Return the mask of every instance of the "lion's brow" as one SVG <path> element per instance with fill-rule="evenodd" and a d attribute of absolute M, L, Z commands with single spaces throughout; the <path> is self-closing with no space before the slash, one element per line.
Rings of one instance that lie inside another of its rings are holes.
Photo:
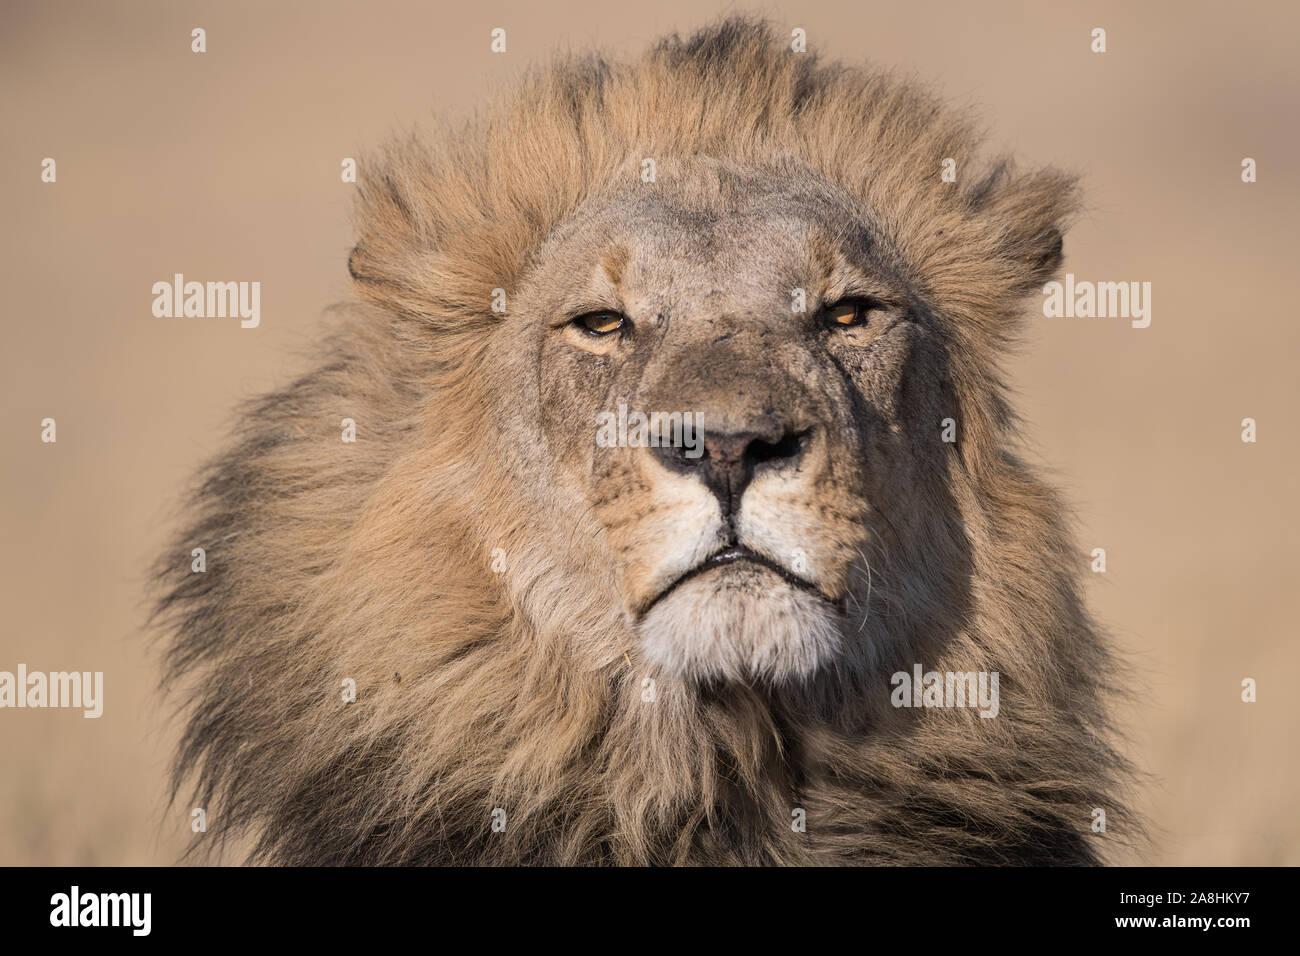
<path fill-rule="evenodd" d="M 629 258 L 628 250 L 624 247 L 618 246 L 605 253 L 600 260 L 600 264 L 611 284 L 616 288 L 620 287 L 623 280 L 624 274 Z"/>

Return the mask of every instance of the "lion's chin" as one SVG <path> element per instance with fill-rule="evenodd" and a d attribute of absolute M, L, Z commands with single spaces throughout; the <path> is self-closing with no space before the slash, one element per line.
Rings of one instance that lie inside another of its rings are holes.
<path fill-rule="evenodd" d="M 641 641 L 647 657 L 665 671 L 687 681 L 758 681 L 781 683 L 808 677 L 839 654 L 843 640 L 839 614 L 829 602 L 812 591 L 795 587 L 770 570 L 754 566 L 718 568 L 685 581 L 651 607 L 640 624 Z"/>

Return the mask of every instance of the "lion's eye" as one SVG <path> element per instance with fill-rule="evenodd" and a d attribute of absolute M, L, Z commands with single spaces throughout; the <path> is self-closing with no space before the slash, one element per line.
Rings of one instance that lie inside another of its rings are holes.
<path fill-rule="evenodd" d="M 848 298 L 829 305 L 824 308 L 825 321 L 828 326 L 834 328 L 845 328 L 867 324 L 871 312 L 880 306 L 872 300 L 860 298 Z"/>
<path fill-rule="evenodd" d="M 624 327 L 626 317 L 616 312 L 595 312 L 580 316 L 573 320 L 575 325 L 589 334 L 596 336 L 605 336 L 617 331 Z"/>

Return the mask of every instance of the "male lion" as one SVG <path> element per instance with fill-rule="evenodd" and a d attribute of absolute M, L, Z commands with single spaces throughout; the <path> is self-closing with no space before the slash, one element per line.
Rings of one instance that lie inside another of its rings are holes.
<path fill-rule="evenodd" d="M 1023 304 L 1057 269 L 1075 184 L 1062 173 L 980 166 L 970 125 L 909 84 L 790 51 L 762 23 L 731 19 L 688 38 L 668 37 L 632 66 L 572 58 L 530 75 L 513 96 L 433 145 L 405 141 L 363 168 L 352 273 L 359 296 L 314 372 L 244 410 L 237 442 L 205 472 L 195 522 L 162 563 L 168 683 L 181 682 L 189 719 L 176 764 L 178 783 L 192 773 L 215 831 L 250 836 L 254 860 L 327 864 L 472 863 L 1093 863 L 1133 826 L 1115 800 L 1126 776 L 1103 713 L 1112 671 L 1105 642 L 1081 604 L 1077 557 L 1056 498 L 1014 453 L 1015 426 L 998 369 Z M 649 441 L 594 439 L 600 422 L 657 412 L 677 417 Z M 958 675 L 964 702 L 943 687 L 898 685 L 919 671 Z M 206 572 L 190 570 L 192 547 L 207 549 Z M 341 420 L 355 421 L 356 442 L 339 441 Z"/>

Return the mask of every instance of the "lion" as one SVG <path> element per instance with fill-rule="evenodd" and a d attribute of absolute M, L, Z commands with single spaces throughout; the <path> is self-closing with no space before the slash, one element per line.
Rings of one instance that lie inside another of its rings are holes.
<path fill-rule="evenodd" d="M 1124 805 L 1129 775 L 1109 716 L 1117 664 L 1081 597 L 1081 566 L 1061 500 L 1024 461 L 1000 363 L 1016 338 L 1025 300 L 1057 272 L 1079 189 L 1073 175 L 980 159 L 981 133 L 916 83 L 790 51 L 764 22 L 732 17 L 685 38 L 671 34 L 631 64 L 592 55 L 557 57 L 465 124 L 396 142 L 360 167 L 357 240 L 347 263 L 356 291 L 310 373 L 244 408 L 231 446 L 202 473 L 189 525 L 158 566 L 166 683 L 186 713 L 173 788 L 193 779 L 212 847 L 238 835 L 253 862 L 289 864 L 1097 864 L 1141 827 Z M 191 568 L 192 548 L 206 548 L 206 571 Z"/>

